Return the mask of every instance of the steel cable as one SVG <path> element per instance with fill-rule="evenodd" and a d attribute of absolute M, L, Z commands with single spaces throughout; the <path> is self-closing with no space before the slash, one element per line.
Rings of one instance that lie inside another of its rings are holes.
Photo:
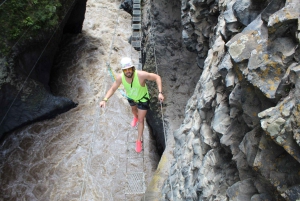
<path fill-rule="evenodd" d="M 4 4 L 7 0 L 6 0 L 0 4 L 0 7 Z"/>
<path fill-rule="evenodd" d="M 160 106 L 162 116 L 163 130 L 165 142 L 165 149 L 167 145 L 167 137 L 165 129 L 164 117 L 162 105 L 162 102 L 160 102 L 160 104 L 161 108 Z M 154 34 L 150 32 L 153 38 L 153 46 L 155 47 L 153 47 L 155 63 L 156 68 L 156 72 L 158 75 L 158 68 L 156 56 L 156 50 L 155 46 L 156 48 L 155 38 Z M 169 183 L 171 190 L 171 191 L 172 200 L 174 200 L 174 195 L 173 188 L 169 177 Z M 153 20 L 151 15 L 150 20 L 151 29 L 152 31 L 153 25 Z M 169 173 L 171 172 L 171 164 L 170 162 Z M 151 10 L 150 13 L 151 14 Z"/>

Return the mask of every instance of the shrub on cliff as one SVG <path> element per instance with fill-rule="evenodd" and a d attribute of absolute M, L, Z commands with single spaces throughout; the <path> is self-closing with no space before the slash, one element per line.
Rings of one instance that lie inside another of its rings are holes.
<path fill-rule="evenodd" d="M 74 1 L 75 0 L 69 0 L 62 3 L 61 0 L 54 0 L 50 1 L 46 0 L 7 0 L 1 4 L 0 9 L 0 25 L 1 29 L 0 46 L 0 54 L 3 56 L 7 56 L 13 47 L 18 43 L 22 41 L 34 38 L 42 32 L 52 31 L 57 27 L 59 23 L 64 17 L 67 12 L 67 10 Z"/>

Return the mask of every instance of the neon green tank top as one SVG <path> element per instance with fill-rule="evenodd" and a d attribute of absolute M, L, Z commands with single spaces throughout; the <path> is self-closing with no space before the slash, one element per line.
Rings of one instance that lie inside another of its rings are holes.
<path fill-rule="evenodd" d="M 147 99 L 151 99 L 150 98 L 148 91 L 146 83 L 144 87 L 140 85 L 139 79 L 137 73 L 137 71 L 134 71 L 133 80 L 132 85 L 130 84 L 126 81 L 124 73 L 122 71 L 122 83 L 126 91 L 126 93 L 128 97 L 136 102 L 140 101 L 141 102 L 147 102 Z"/>

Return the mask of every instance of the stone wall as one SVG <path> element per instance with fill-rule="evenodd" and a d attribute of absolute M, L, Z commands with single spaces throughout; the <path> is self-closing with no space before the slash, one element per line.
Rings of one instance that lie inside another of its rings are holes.
<path fill-rule="evenodd" d="M 161 189 L 158 197 L 163 200 L 237 200 L 241 201 L 252 200 L 296 200 L 300 198 L 299 129 L 299 79 L 300 5 L 296 0 L 268 0 L 264 1 L 246 0 L 224 0 L 220 1 L 206 0 L 199 1 L 193 0 L 188 1 L 183 0 L 181 9 L 183 30 L 182 35 L 188 49 L 197 52 L 197 66 L 204 68 L 193 94 L 186 105 L 185 112 L 185 117 L 180 127 L 171 134 L 175 140 L 173 144 L 171 139 L 162 158 L 170 158 L 169 165 L 165 161 L 160 163 L 157 173 L 158 177 L 163 177 L 164 183 L 155 188 Z M 160 174 L 162 169 L 166 170 L 165 174 Z M 153 1 L 153 5 L 162 3 Z M 151 193 L 152 190 L 150 186 L 147 191 Z M 204 57 L 205 61 L 201 62 Z"/>

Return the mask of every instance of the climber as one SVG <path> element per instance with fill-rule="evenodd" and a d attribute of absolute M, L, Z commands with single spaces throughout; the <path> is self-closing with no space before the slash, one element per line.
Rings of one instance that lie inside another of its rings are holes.
<path fill-rule="evenodd" d="M 134 64 L 133 66 L 132 61 L 129 57 L 125 57 L 121 59 L 121 67 L 123 72 L 117 76 L 115 81 L 107 92 L 103 99 L 100 103 L 100 107 L 106 108 L 105 107 L 108 100 L 114 93 L 117 90 L 121 83 L 123 84 L 126 92 L 129 104 L 131 106 L 133 115 L 134 116 L 130 126 L 135 127 L 138 121 L 138 134 L 136 142 L 136 152 L 141 152 L 142 148 L 142 139 L 144 127 L 144 119 L 149 108 L 149 101 L 150 97 L 147 89 L 146 80 L 156 81 L 158 89 L 158 98 L 161 103 L 164 99 L 162 92 L 162 86 L 161 77 L 157 74 L 146 72 L 147 71 L 136 70 Z"/>

